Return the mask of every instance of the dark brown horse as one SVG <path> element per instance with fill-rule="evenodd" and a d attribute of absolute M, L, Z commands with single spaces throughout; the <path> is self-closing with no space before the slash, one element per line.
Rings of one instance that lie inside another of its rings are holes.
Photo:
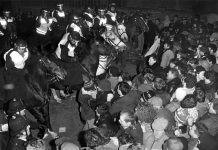
<path fill-rule="evenodd" d="M 81 55 L 78 57 L 80 57 L 79 59 L 80 63 L 84 69 L 89 74 L 90 78 L 94 78 L 105 73 L 106 69 L 108 68 L 112 61 L 116 59 L 116 51 L 112 46 L 107 43 L 100 37 L 93 39 L 90 40 L 88 48 L 89 50 Z"/>

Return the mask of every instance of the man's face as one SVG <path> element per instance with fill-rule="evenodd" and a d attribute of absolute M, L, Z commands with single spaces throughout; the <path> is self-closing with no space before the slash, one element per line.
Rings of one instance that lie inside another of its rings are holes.
<path fill-rule="evenodd" d="M 74 39 L 70 36 L 69 35 L 69 40 L 71 45 L 77 45 L 79 41 Z"/>
<path fill-rule="evenodd" d="M 171 80 L 175 78 L 175 76 L 170 70 L 167 74 L 167 80 Z"/>
<path fill-rule="evenodd" d="M 150 57 L 149 60 L 149 66 L 153 66 L 156 62 L 156 60 L 152 57 Z"/>
<path fill-rule="evenodd" d="M 27 48 L 28 47 L 19 47 L 18 45 L 17 49 L 18 53 L 22 54 L 21 55 L 25 53 Z"/>
<path fill-rule="evenodd" d="M 115 7 L 113 5 L 111 8 L 112 13 L 113 12 L 115 11 Z"/>

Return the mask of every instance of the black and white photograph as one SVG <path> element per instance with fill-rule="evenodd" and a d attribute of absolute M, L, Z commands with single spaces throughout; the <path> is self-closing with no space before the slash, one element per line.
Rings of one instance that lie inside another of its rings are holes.
<path fill-rule="evenodd" d="M 0 0 L 0 150 L 218 150 L 218 0 Z"/>

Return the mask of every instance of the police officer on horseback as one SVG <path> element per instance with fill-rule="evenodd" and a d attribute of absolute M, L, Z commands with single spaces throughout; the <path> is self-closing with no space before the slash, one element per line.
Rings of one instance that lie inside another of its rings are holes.
<path fill-rule="evenodd" d="M 58 47 L 56 50 L 56 56 L 60 59 L 67 62 L 71 62 L 76 61 L 76 57 L 75 50 L 79 47 L 77 47 L 79 44 L 81 40 L 80 34 L 71 29 L 70 33 L 66 33 L 63 37 L 61 41 L 59 42 Z"/>
<path fill-rule="evenodd" d="M 50 33 L 52 29 L 51 26 L 53 23 L 53 22 L 55 19 L 49 16 L 49 11 L 47 9 L 43 8 L 41 11 L 41 15 L 36 17 L 36 35 L 35 40 L 37 41 L 34 41 L 36 46 L 40 48 L 40 50 L 43 50 L 45 47 L 50 41 Z"/>
<path fill-rule="evenodd" d="M 89 28 L 92 28 L 93 26 L 94 20 L 94 16 L 93 9 L 89 6 L 87 6 L 87 7 L 83 13 L 83 17 L 85 21 Z"/>
<path fill-rule="evenodd" d="M 103 8 L 99 7 L 101 8 L 98 8 L 98 14 L 95 18 L 94 20 L 94 24 L 93 28 L 96 30 L 100 30 L 102 28 L 100 27 L 105 27 L 107 23 L 106 13 L 106 9 L 102 7 Z"/>
<path fill-rule="evenodd" d="M 13 48 L 9 50 L 4 54 L 5 66 L 5 80 L 6 84 L 11 85 L 11 90 L 8 90 L 7 99 L 8 100 L 9 100 L 15 97 L 20 96 L 23 91 L 25 94 L 24 88 L 25 80 L 24 75 L 26 74 L 25 67 L 26 60 L 28 59 L 29 55 L 29 51 L 27 47 L 27 43 L 24 41 L 19 39 L 19 40 L 16 41 Z"/>
<path fill-rule="evenodd" d="M 67 27 L 66 32 L 68 33 L 72 31 L 79 33 L 80 37 L 83 37 L 82 30 L 82 28 L 80 22 L 81 17 L 77 14 L 76 14 L 72 16 L 71 22 Z"/>
<path fill-rule="evenodd" d="M 8 49 L 12 47 L 13 41 L 17 37 L 16 30 L 16 26 L 14 17 L 11 16 L 11 11 L 10 11 L 6 9 L 3 12 L 3 14 L 0 18 L 0 38 L 2 42 L 1 41 L 2 46 L 0 46 L 4 49 Z"/>
<path fill-rule="evenodd" d="M 52 11 L 52 17 L 56 19 L 55 21 L 58 23 L 66 22 L 65 21 L 66 15 L 63 9 L 63 3 L 58 3 L 57 2 L 56 9 Z"/>
<path fill-rule="evenodd" d="M 116 8 L 117 10 L 116 5 L 115 3 L 111 3 L 109 6 L 109 9 L 106 14 L 108 24 L 112 24 L 110 25 L 115 26 L 116 24 L 117 14 L 116 10 L 117 12 Z"/>

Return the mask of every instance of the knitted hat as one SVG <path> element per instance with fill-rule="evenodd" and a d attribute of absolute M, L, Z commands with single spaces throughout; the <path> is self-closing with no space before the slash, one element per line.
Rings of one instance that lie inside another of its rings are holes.
<path fill-rule="evenodd" d="M 95 88 L 94 82 L 91 80 L 87 81 L 85 81 L 84 86 L 83 86 L 85 90 L 89 91 L 90 90 L 94 90 Z"/>
<path fill-rule="evenodd" d="M 152 124 L 153 131 L 154 130 L 162 131 L 165 130 L 167 127 L 169 122 L 167 122 L 169 121 L 164 118 L 160 117 L 156 119 L 155 119 Z"/>
<path fill-rule="evenodd" d="M 162 99 L 159 97 L 155 96 L 153 97 L 148 100 L 153 106 L 154 107 L 162 107 L 163 103 Z"/>
<path fill-rule="evenodd" d="M 98 82 L 98 86 L 101 90 L 106 91 L 110 91 L 111 89 L 111 84 L 109 80 L 105 79 L 103 80 L 102 80 Z"/>

